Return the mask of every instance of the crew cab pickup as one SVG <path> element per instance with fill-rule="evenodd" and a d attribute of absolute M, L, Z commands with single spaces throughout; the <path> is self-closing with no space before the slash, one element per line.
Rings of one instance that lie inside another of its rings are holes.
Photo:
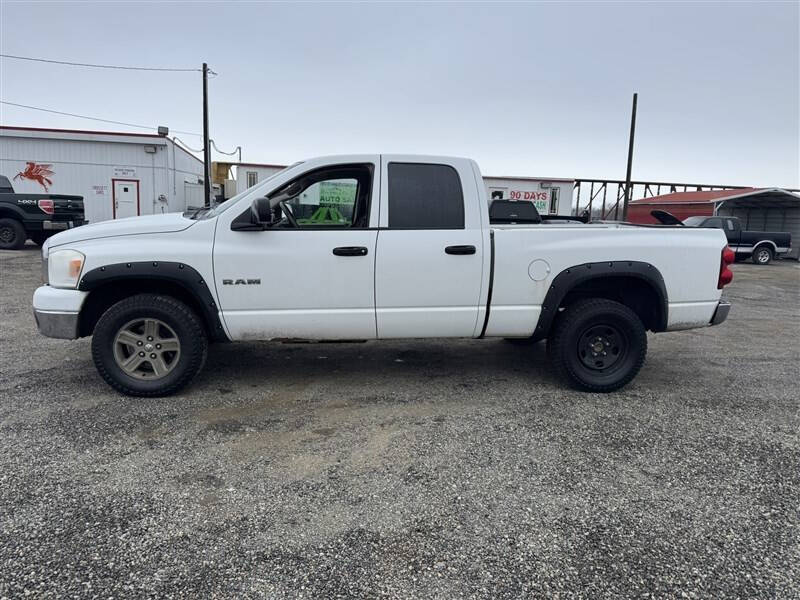
<path fill-rule="evenodd" d="M 791 233 L 752 231 L 743 230 L 740 220 L 736 217 L 730 216 L 714 216 L 710 217 L 694 216 L 683 220 L 684 225 L 693 227 L 714 228 L 723 230 L 730 246 L 736 254 L 736 259 L 744 259 L 751 258 L 753 263 L 760 265 L 768 265 L 774 257 L 787 253 L 791 250 Z"/>
<path fill-rule="evenodd" d="M 734 260 L 722 232 L 714 229 L 581 223 L 575 220 L 540 218 L 531 204 L 490 203 L 477 164 L 470 159 L 403 155 L 351 155 L 311 159 L 291 166 L 215 208 L 92 224 L 52 236 L 42 250 L 47 281 L 33 296 L 34 315 L 42 334 L 58 338 L 92 337 L 92 356 L 99 373 L 113 387 L 128 395 L 153 396 L 169 394 L 185 386 L 203 366 L 209 341 L 270 340 L 368 340 L 398 338 L 546 338 L 554 369 L 577 389 L 599 392 L 614 391 L 632 380 L 645 362 L 647 333 L 706 327 L 724 321 L 731 305 L 720 296 L 733 275 L 727 266 Z"/>
<path fill-rule="evenodd" d="M 49 236 L 56 232 L 85 224 L 83 196 L 52 194 L 24 194 L 16 193 L 7 177 L 0 175 L 0 250 L 20 249 L 28 239 L 41 246 Z"/>

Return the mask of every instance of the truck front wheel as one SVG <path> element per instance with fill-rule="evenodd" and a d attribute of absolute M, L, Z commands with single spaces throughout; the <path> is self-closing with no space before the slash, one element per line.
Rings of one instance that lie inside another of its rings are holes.
<path fill-rule="evenodd" d="M 21 223 L 15 219 L 8 218 L 0 219 L 0 249 L 7 250 L 16 250 L 23 247 L 27 237 L 24 229 Z"/>
<path fill-rule="evenodd" d="M 618 302 L 599 298 L 579 301 L 571 305 L 559 315 L 548 341 L 548 353 L 556 373 L 577 389 L 590 392 L 610 392 L 622 388 L 634 378 L 644 364 L 647 348 L 646 331 L 639 317 L 628 307 Z"/>
<path fill-rule="evenodd" d="M 201 321 L 189 306 L 169 296 L 154 294 L 141 294 L 120 301 L 113 305 L 101 316 L 94 330 L 92 342 L 92 357 L 98 372 L 109 385 L 126 395 L 152 397 L 172 394 L 186 386 L 202 368 L 207 357 L 208 340 Z"/>

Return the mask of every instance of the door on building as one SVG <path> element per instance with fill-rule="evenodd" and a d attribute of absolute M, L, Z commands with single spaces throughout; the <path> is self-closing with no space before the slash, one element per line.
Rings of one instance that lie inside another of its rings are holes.
<path fill-rule="evenodd" d="M 112 179 L 112 195 L 113 219 L 137 216 L 140 214 L 139 189 L 139 181 L 126 179 Z"/>

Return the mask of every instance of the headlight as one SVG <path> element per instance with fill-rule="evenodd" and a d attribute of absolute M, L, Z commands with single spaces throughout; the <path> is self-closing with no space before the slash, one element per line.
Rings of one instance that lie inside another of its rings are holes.
<path fill-rule="evenodd" d="M 83 254 L 74 250 L 57 250 L 49 253 L 48 260 L 48 275 L 49 283 L 52 287 L 63 288 L 76 288 L 80 277 L 85 258 Z"/>

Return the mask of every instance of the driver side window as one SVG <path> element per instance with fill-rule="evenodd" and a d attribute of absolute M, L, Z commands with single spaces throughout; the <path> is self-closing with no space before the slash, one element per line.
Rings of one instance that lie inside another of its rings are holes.
<path fill-rule="evenodd" d="M 286 228 L 363 228 L 368 226 L 368 217 L 371 186 L 371 169 L 367 166 L 358 165 L 352 166 L 348 165 L 307 173 L 276 191 L 271 197 L 280 200 L 276 210 L 281 219 L 277 227 Z"/>

